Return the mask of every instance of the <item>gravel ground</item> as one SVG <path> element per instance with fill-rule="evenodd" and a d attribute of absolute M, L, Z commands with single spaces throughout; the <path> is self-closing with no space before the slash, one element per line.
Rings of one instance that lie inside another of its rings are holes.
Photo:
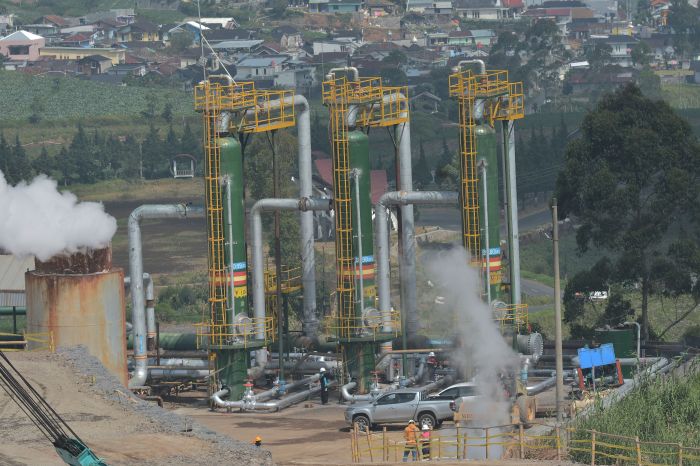
<path fill-rule="evenodd" d="M 250 445 L 212 431 L 189 418 L 160 408 L 154 403 L 138 399 L 114 377 L 83 347 L 58 348 L 57 353 L 11 353 L 9 356 L 15 365 L 53 407 L 98 455 L 104 456 L 110 465 L 118 464 L 158 466 L 173 465 L 225 464 L 265 466 L 274 464 L 270 452 L 257 449 Z M 46 440 L 20 410 L 0 390 L 0 412 L 3 422 L 0 426 L 0 465 L 34 465 L 63 464 Z"/>

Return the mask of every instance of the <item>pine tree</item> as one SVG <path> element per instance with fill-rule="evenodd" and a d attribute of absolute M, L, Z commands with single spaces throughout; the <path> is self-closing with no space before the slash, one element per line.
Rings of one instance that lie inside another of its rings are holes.
<path fill-rule="evenodd" d="M 40 155 L 31 162 L 32 167 L 35 174 L 44 174 L 50 177 L 54 177 L 54 160 L 49 156 L 47 151 L 45 147 L 42 147 Z"/>
<path fill-rule="evenodd" d="M 165 148 L 163 142 L 155 125 L 151 124 L 148 134 L 142 144 L 142 153 L 144 177 L 148 179 L 152 179 L 167 176 L 169 168 L 169 162 L 164 155 Z"/>
<path fill-rule="evenodd" d="M 26 153 L 22 146 L 18 135 L 16 134 L 15 143 L 11 151 L 11 156 L 8 168 L 13 177 L 13 182 L 17 183 L 20 181 L 28 181 L 32 175 L 32 169 Z"/>
<path fill-rule="evenodd" d="M 0 171 L 4 174 L 7 181 L 10 182 L 9 177 L 9 169 L 10 150 L 11 150 L 5 138 L 3 133 L 0 133 Z"/>
<path fill-rule="evenodd" d="M 427 162 L 425 152 L 423 139 L 421 137 L 419 144 L 419 159 L 417 163 L 413 166 L 414 177 L 416 184 L 419 189 L 423 189 L 431 183 L 432 177 L 430 172 L 430 168 Z"/>

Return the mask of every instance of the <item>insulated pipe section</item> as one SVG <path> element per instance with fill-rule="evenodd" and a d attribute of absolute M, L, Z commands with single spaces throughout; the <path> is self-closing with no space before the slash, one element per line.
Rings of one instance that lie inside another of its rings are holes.
<path fill-rule="evenodd" d="M 145 218 L 153 219 L 162 218 L 201 218 L 205 215 L 203 207 L 189 207 L 183 204 L 175 204 L 173 205 L 143 205 L 135 209 L 130 215 L 128 221 L 129 253 L 129 273 L 131 277 L 143 277 L 143 260 L 140 221 Z M 132 302 L 132 316 L 134 347 L 134 361 L 135 369 L 133 375 L 128 384 L 129 388 L 136 388 L 144 385 L 148 376 L 147 357 L 147 332 L 144 285 L 143 280 L 130 280 L 130 290 Z"/>
<path fill-rule="evenodd" d="M 330 200 L 314 198 L 288 199 L 270 199 L 258 200 L 253 206 L 250 212 L 252 224 L 251 228 L 252 236 L 251 246 L 253 253 L 253 273 L 252 277 L 253 287 L 253 297 L 254 317 L 258 320 L 259 324 L 256 329 L 256 339 L 264 339 L 264 324 L 262 324 L 265 314 L 264 266 L 263 257 L 262 230 L 262 212 L 278 210 L 298 210 L 305 212 L 330 210 Z M 305 288 L 304 294 L 310 291 Z M 311 245 L 313 250 L 313 241 Z"/>
<path fill-rule="evenodd" d="M 389 252 L 390 252 L 387 208 L 392 205 L 409 206 L 415 204 L 453 204 L 458 202 L 458 194 L 454 192 L 424 191 L 419 192 L 396 191 L 383 194 L 375 206 L 375 223 L 377 259 L 377 280 L 378 302 L 379 309 L 384 317 L 383 332 L 392 332 L 389 313 L 391 309 L 390 294 L 390 275 Z M 413 283 L 411 287 L 413 299 L 411 306 L 401 310 L 406 321 L 406 330 L 408 335 L 416 335 L 418 328 L 418 323 L 415 304 L 415 269 L 413 268 Z M 414 238 L 411 233 L 411 251 L 413 259 L 412 263 L 415 268 L 415 252 Z M 406 256 L 406 246 L 404 242 L 404 256 Z M 401 275 L 403 284 L 404 274 L 402 270 Z"/>
<path fill-rule="evenodd" d="M 331 68 L 327 74 L 325 79 L 333 79 L 336 73 L 343 72 L 350 75 L 352 79 L 349 80 L 354 81 L 359 81 L 359 73 L 358 68 L 349 66 L 341 67 Z"/>
<path fill-rule="evenodd" d="M 214 406 L 228 409 L 237 408 L 244 410 L 265 409 L 274 409 L 278 410 L 288 406 L 296 402 L 295 400 L 301 401 L 312 394 L 320 391 L 320 386 L 289 396 L 282 399 L 267 403 L 262 403 L 262 400 L 269 399 L 279 391 L 279 387 L 242 399 L 244 400 L 231 401 L 221 399 L 229 394 L 229 389 L 225 388 L 214 393 L 210 398 Z M 286 388 L 288 390 L 318 381 L 319 374 L 303 379 L 288 385 Z M 299 398 L 300 394 L 304 396 Z"/>
<path fill-rule="evenodd" d="M 313 214 L 310 210 L 300 213 L 300 233 L 302 268 L 303 302 L 303 314 L 302 329 L 305 335 L 311 337 L 317 337 L 319 323 L 316 314 L 316 288 Z M 295 105 L 296 115 L 299 175 L 299 198 L 309 198 L 313 195 L 310 119 L 310 107 L 306 98 L 302 95 L 295 95 L 294 97 L 271 102 L 267 108 L 280 107 L 282 102 Z M 358 73 L 356 67 L 354 73 Z"/>
<path fill-rule="evenodd" d="M 156 324 L 154 304 L 155 303 L 154 288 L 153 280 L 149 273 L 143 272 L 143 279 L 145 283 L 146 316 L 147 336 L 147 348 L 149 352 L 155 350 L 156 333 Z M 130 276 L 125 276 L 124 281 L 124 285 L 130 285 Z M 127 327 L 127 332 L 131 332 L 131 329 Z"/>
<path fill-rule="evenodd" d="M 549 378 L 530 387 L 527 387 L 527 394 L 531 396 L 538 394 L 555 385 L 556 383 L 556 375 Z"/>
<path fill-rule="evenodd" d="M 479 74 L 486 74 L 486 66 L 484 61 L 480 59 L 470 59 L 468 60 L 463 60 L 459 61 L 457 65 L 453 69 L 454 72 L 458 72 L 461 71 L 464 65 L 475 64 L 479 64 Z"/>

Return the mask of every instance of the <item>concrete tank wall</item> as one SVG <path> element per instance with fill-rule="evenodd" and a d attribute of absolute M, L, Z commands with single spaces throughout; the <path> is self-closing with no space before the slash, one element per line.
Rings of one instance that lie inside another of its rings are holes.
<path fill-rule="evenodd" d="M 66 275 L 51 273 L 27 272 L 25 276 L 27 308 L 27 333 L 38 333 L 52 331 L 56 347 L 67 347 L 81 344 L 87 347 L 90 353 L 101 361 L 103 365 L 125 385 L 128 380 L 126 350 L 124 272 L 120 268 L 104 272 Z"/>

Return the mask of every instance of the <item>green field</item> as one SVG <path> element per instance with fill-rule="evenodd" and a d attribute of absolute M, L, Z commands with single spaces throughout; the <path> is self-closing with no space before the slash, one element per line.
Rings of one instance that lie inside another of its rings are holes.
<path fill-rule="evenodd" d="M 12 120 L 25 122 L 35 112 L 43 120 L 55 121 L 84 119 L 96 117 L 140 117 L 146 109 L 150 99 L 155 103 L 155 112 L 158 116 L 163 110 L 165 104 L 170 102 L 174 116 L 194 115 L 192 94 L 174 89 L 160 89 L 118 86 L 93 82 L 67 77 L 37 77 L 15 72 L 0 71 L 0 121 Z"/>

